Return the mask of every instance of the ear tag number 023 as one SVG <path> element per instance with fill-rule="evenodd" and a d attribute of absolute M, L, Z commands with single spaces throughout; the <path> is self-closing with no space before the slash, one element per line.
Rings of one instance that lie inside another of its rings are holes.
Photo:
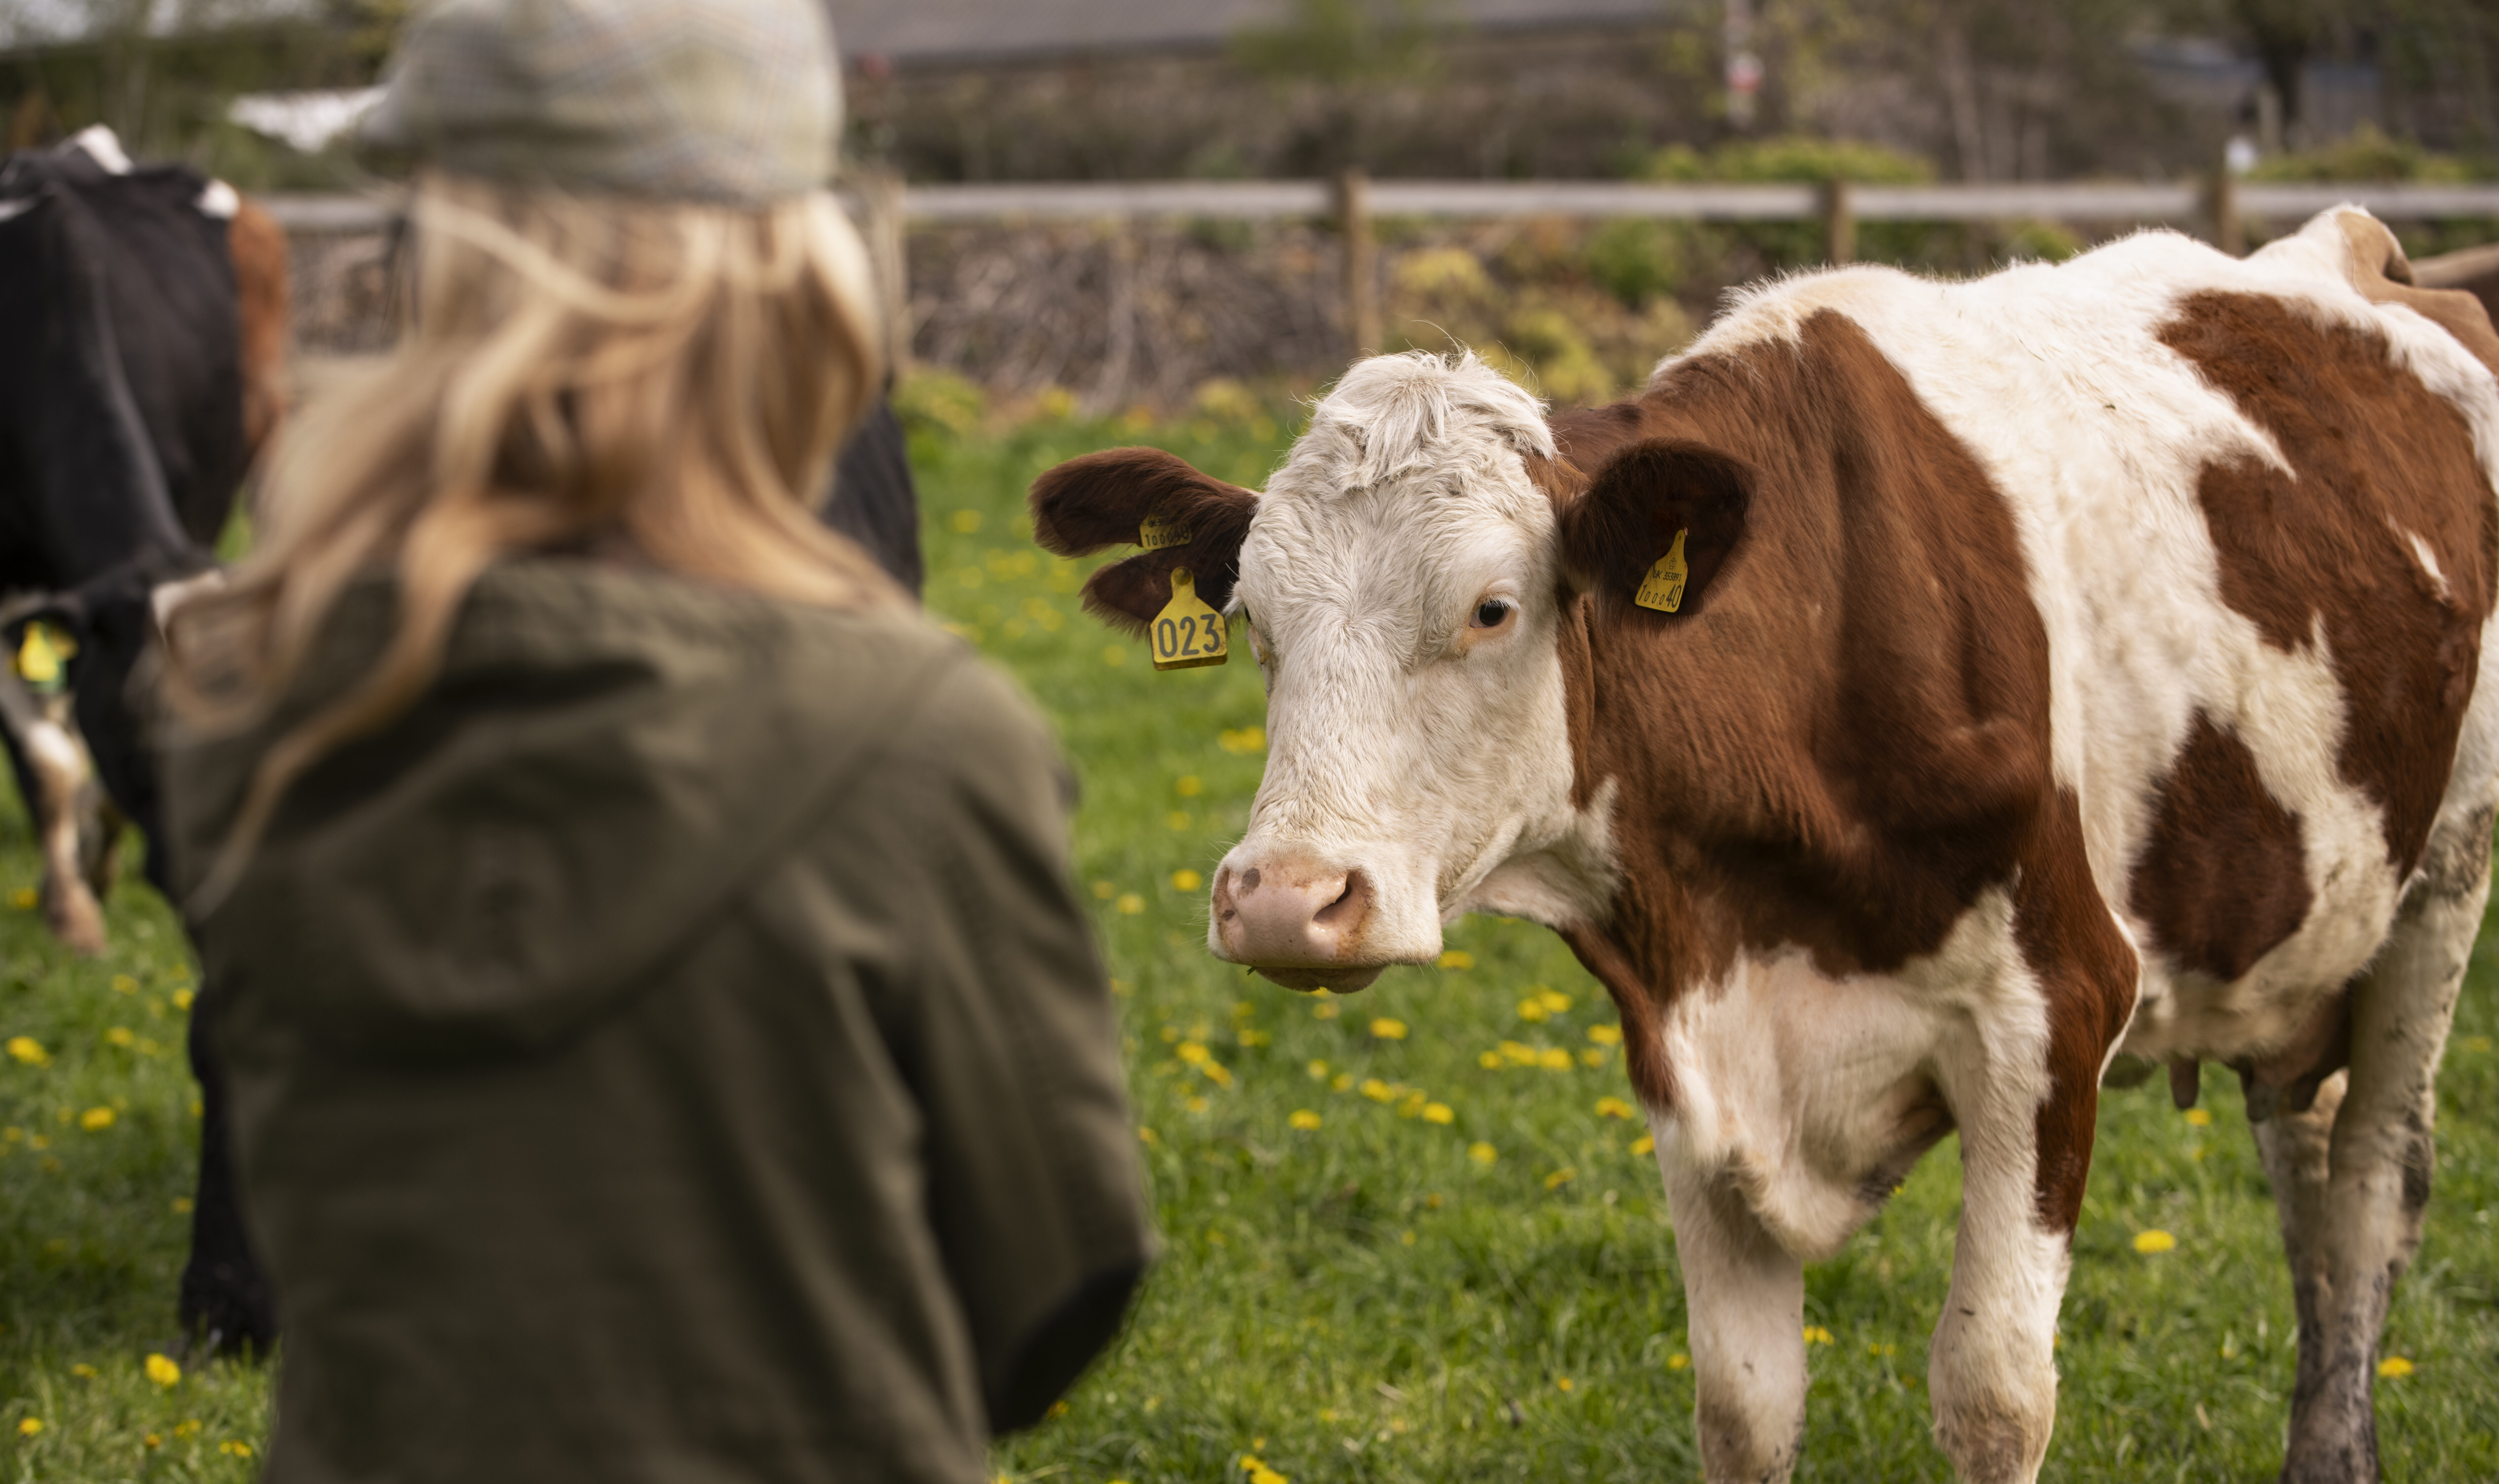
<path fill-rule="evenodd" d="M 1639 606 L 1668 613 L 1677 612 L 1683 597 L 1689 574 L 1685 553 L 1687 528 L 1675 532 L 1670 551 L 1655 563 L 1637 591 L 1635 601 Z"/>
<path fill-rule="evenodd" d="M 1187 567 L 1176 567 L 1169 573 L 1173 597 L 1153 621 L 1150 632 L 1153 666 L 1160 671 L 1223 664 L 1228 658 L 1225 618 L 1195 597 L 1193 575 Z"/>

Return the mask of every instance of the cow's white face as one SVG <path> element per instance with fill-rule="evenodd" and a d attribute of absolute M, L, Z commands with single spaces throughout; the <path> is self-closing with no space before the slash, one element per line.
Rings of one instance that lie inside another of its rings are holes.
<path fill-rule="evenodd" d="M 1522 456 L 1554 452 L 1539 403 L 1477 362 L 1419 355 L 1376 358 L 1357 365 L 1324 403 L 1261 500 L 1241 549 L 1234 601 L 1267 683 L 1269 758 L 1247 833 L 1215 875 L 1209 941 L 1215 953 L 1298 987 L 1361 988 L 1388 964 L 1428 962 L 1440 953 L 1443 923 L 1478 907 L 1550 919 L 1577 916 L 1575 897 L 1546 855 L 1556 850 L 1583 863 L 1593 823 L 1571 807 L 1572 765 L 1558 643 L 1562 588 L 1553 502 L 1530 478 Z"/>

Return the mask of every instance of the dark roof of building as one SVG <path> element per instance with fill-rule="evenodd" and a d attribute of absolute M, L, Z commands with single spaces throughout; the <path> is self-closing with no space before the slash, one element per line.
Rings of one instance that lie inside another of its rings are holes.
<path fill-rule="evenodd" d="M 1023 60 L 1121 51 L 1212 49 L 1246 29 L 1280 26 L 1291 16 L 1287 0 L 828 0 L 844 51 L 850 55 L 877 54 L 901 64 Z M 1472 29 L 1509 32 L 1652 23 L 1666 18 L 1670 0 L 1446 0 L 1445 15 Z"/>

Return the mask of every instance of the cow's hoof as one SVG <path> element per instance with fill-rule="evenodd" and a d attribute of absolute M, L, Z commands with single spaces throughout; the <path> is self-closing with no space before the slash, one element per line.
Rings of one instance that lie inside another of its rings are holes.
<path fill-rule="evenodd" d="M 56 877 L 47 881 L 42 888 L 44 913 L 49 929 L 55 938 L 77 955 L 93 956 L 102 953 L 109 945 L 103 913 L 95 896 L 74 878 L 66 882 Z"/>

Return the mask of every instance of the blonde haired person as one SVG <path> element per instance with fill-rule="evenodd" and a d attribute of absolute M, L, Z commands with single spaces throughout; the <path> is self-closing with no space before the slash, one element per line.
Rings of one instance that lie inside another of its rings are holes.
<path fill-rule="evenodd" d="M 260 550 L 226 590 L 173 616 L 166 769 L 178 873 L 209 971 L 243 1194 L 287 1333 L 268 1477 L 275 1480 L 978 1480 L 990 1434 L 1035 1420 L 1117 1329 L 1150 1246 L 1102 974 L 1067 876 L 1065 771 L 1028 706 L 804 507 L 875 377 L 859 246 L 828 194 L 839 82 L 818 0 L 455 0 L 419 14 L 392 66 L 375 138 L 417 158 L 410 332 L 385 367 L 308 410 L 271 477 Z"/>

